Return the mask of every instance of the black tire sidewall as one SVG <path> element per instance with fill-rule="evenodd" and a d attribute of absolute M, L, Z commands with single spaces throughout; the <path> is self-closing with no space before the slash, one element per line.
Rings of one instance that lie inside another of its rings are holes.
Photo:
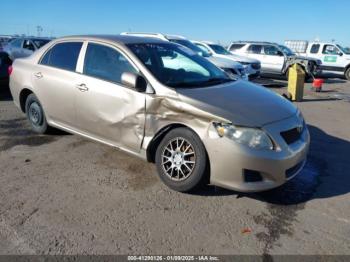
<path fill-rule="evenodd" d="M 170 131 L 165 136 L 162 140 L 157 149 L 156 154 L 156 165 L 159 177 L 168 187 L 174 190 L 181 192 L 188 192 L 193 190 L 204 184 L 206 181 L 208 160 L 205 148 L 200 138 L 194 132 L 187 128 L 181 128 L 176 128 Z M 171 140 L 176 137 L 182 137 L 189 141 L 193 145 L 195 152 L 196 157 L 195 161 L 196 161 L 195 167 L 192 173 L 189 177 L 182 181 L 176 181 L 172 180 L 165 174 L 161 164 L 161 161 L 163 149 L 168 143 Z"/>
<path fill-rule="evenodd" d="M 46 133 L 48 129 L 48 127 L 44 111 L 42 107 L 40 102 L 34 94 L 31 94 L 27 97 L 25 105 L 26 115 L 29 122 L 33 131 L 37 133 L 42 134 Z M 41 112 L 43 118 L 42 123 L 40 126 L 36 125 L 34 125 L 30 119 L 29 114 L 29 110 L 28 110 L 31 104 L 33 103 L 35 102 L 39 105 Z"/>
<path fill-rule="evenodd" d="M 350 66 L 345 72 L 345 78 L 350 81 Z"/>

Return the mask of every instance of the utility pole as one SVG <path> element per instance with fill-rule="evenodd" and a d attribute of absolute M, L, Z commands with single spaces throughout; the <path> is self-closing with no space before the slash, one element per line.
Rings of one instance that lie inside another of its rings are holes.
<path fill-rule="evenodd" d="M 37 32 L 37 36 L 40 37 L 43 30 L 43 29 L 39 24 L 37 27 L 36 25 Z"/>

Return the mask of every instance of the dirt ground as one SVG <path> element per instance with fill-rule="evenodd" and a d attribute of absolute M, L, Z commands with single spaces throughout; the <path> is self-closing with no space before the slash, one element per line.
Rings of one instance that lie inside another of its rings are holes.
<path fill-rule="evenodd" d="M 301 109 L 308 124 L 312 141 L 307 166 L 297 177 L 282 187 L 265 193 L 243 194 L 214 187 L 209 187 L 193 194 L 182 194 L 170 190 L 159 181 L 154 166 L 106 146 L 86 140 L 78 136 L 63 133 L 47 136 L 39 136 L 31 132 L 25 118 L 14 105 L 8 93 L 2 92 L 0 96 L 0 254 L 221 254 L 350 254 L 350 83 L 340 79 L 328 79 L 321 94 L 309 90 L 310 84 L 305 87 L 305 101 L 295 104 Z M 266 87 L 280 93 L 286 92 L 285 81 L 273 81 Z"/>

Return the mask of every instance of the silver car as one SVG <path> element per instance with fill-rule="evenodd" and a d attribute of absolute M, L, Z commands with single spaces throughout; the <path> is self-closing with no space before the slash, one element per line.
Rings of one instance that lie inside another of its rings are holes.
<path fill-rule="evenodd" d="M 15 103 L 27 117 L 34 131 L 44 134 L 54 127 L 118 148 L 150 162 L 155 162 L 161 179 L 170 188 L 182 192 L 191 190 L 203 184 L 210 184 L 245 192 L 267 190 L 281 185 L 296 176 L 305 163 L 309 145 L 309 133 L 300 111 L 290 102 L 278 95 L 262 87 L 243 80 L 234 80 L 206 59 L 179 45 L 150 38 L 123 36 L 75 36 L 56 39 L 27 58 L 15 60 L 10 78 L 10 87 Z M 178 68 L 164 66 L 168 59 L 186 61 L 183 65 L 177 62 Z"/>
<path fill-rule="evenodd" d="M 238 62 L 244 66 L 246 74 L 248 75 L 249 80 L 252 80 L 259 77 L 260 75 L 261 64 L 259 60 L 255 59 L 249 58 L 246 56 L 235 55 L 226 50 L 224 47 L 218 44 L 212 42 L 204 41 L 191 41 L 202 50 L 210 54 L 214 57 L 229 59 Z"/>
<path fill-rule="evenodd" d="M 27 37 L 23 38 L 17 38 L 11 41 L 5 46 L 4 51 L 4 52 L 8 54 L 9 58 L 13 61 L 18 58 L 28 57 L 29 56 L 34 52 L 52 40 L 49 38 Z"/>

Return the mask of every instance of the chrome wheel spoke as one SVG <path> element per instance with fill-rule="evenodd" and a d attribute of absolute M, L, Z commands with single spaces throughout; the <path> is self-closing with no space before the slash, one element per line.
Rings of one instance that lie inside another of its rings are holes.
<path fill-rule="evenodd" d="M 176 181 L 180 181 L 185 179 L 189 177 L 192 173 L 195 167 L 196 163 L 196 156 L 193 145 L 187 140 L 181 137 L 177 137 L 168 142 L 168 144 L 164 148 L 162 154 L 162 167 L 166 175 L 171 179 Z"/>

